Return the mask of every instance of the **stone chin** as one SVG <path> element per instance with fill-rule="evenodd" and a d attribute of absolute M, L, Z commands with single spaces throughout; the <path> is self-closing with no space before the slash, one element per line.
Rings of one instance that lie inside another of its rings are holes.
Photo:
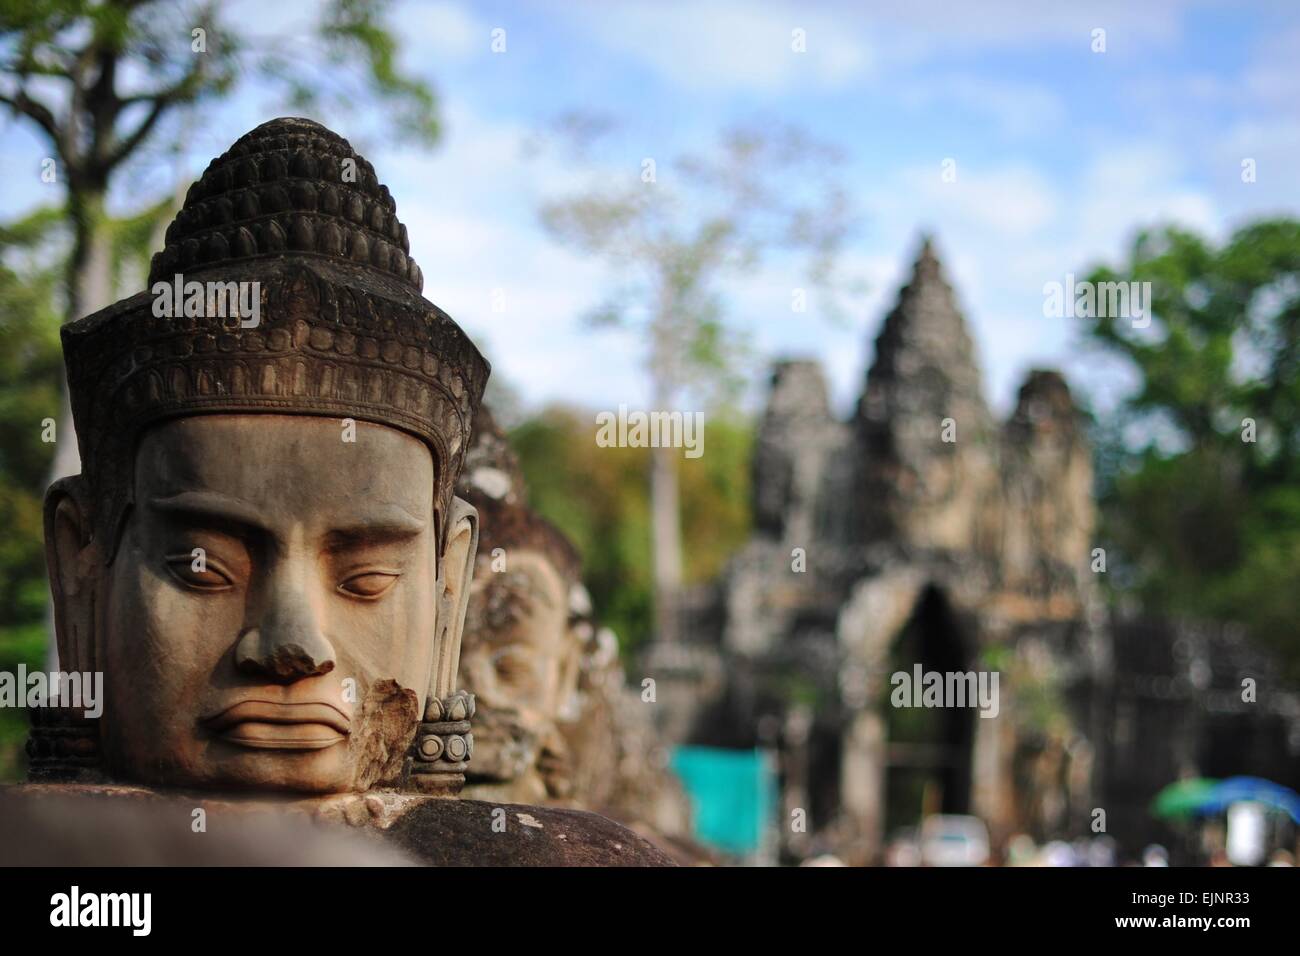
<path fill-rule="evenodd" d="M 205 790 L 275 790 L 314 794 L 323 794 L 365 790 L 368 785 L 354 779 L 352 755 L 348 753 L 348 746 L 346 742 L 314 751 L 256 750 L 236 750 L 232 747 L 225 753 L 209 752 L 201 766 L 190 768 L 177 767 L 164 770 L 154 778 L 141 781 L 152 785 L 184 788 L 190 786 Z M 225 749 L 227 745 L 217 744 L 213 751 Z"/>

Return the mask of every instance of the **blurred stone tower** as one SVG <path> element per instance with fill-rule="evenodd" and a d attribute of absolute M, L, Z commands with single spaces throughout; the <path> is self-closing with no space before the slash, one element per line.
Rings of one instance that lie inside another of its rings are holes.
<path fill-rule="evenodd" d="M 1002 490 L 1001 522 L 995 543 L 999 559 L 1000 587 L 1008 598 L 1018 596 L 1031 603 L 1030 613 L 1069 617 L 1082 613 L 1081 602 L 1092 580 L 1088 564 L 1080 558 L 1091 553 L 1095 511 L 1092 493 L 1093 478 L 1090 451 L 1066 383 L 1058 371 L 1032 371 L 1020 389 L 1015 410 L 1004 426 L 1001 438 Z"/>
<path fill-rule="evenodd" d="M 975 813 L 989 823 L 995 842 L 1020 829 L 1042 835 L 1084 830 L 1092 797 L 1096 678 L 1108 661 L 1088 566 L 1093 518 L 1091 460 L 1082 424 L 1063 377 L 1049 370 L 1029 373 L 1010 419 L 999 424 L 987 407 L 974 346 L 932 243 L 927 238 L 879 334 L 862 394 L 850 422 L 834 418 L 821 366 L 810 360 L 782 361 L 775 368 L 753 458 L 754 534 L 716 585 L 695 597 L 685 628 L 692 640 L 677 648 L 651 648 L 642 665 L 668 687 L 674 739 L 702 744 L 768 747 L 779 756 L 784 812 L 806 811 L 808 831 L 784 835 L 789 859 L 828 849 L 854 861 L 879 860 L 887 835 L 931 812 Z M 999 673 L 1000 712 L 984 720 L 972 709 L 902 712 L 889 706 L 890 675 L 920 665 L 926 671 Z"/>
<path fill-rule="evenodd" d="M 910 283 L 904 286 L 875 343 L 875 355 L 857 411 L 856 423 L 862 448 L 862 497 L 868 506 L 862 528 L 864 540 L 886 542 L 907 548 L 975 551 L 989 547 L 988 506 L 996 491 L 996 429 L 982 393 L 982 381 L 972 342 L 928 237 L 915 263 Z"/>

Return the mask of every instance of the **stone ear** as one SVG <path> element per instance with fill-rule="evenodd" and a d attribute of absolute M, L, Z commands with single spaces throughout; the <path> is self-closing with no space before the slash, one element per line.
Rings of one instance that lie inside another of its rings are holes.
<path fill-rule="evenodd" d="M 453 496 L 448 512 L 448 532 L 440 563 L 439 582 L 439 621 L 440 643 L 437 665 L 431 678 L 430 697 L 445 698 L 456 689 L 461 644 L 479 537 L 479 518 L 477 510 L 465 500 Z"/>
<path fill-rule="evenodd" d="M 60 669 L 67 671 L 97 671 L 94 626 L 95 616 L 94 605 L 99 578 L 103 571 L 99 548 L 92 538 L 93 516 L 84 493 L 84 481 L 79 476 L 60 479 L 49 488 L 44 499 L 45 554 L 53 603 L 55 627 Z"/>

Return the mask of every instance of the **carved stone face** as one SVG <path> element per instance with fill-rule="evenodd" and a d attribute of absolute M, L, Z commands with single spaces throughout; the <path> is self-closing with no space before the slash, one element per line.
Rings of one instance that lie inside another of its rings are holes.
<path fill-rule="evenodd" d="M 104 568 L 97 546 L 82 546 L 87 519 L 69 496 L 53 504 L 62 656 L 105 672 L 104 756 L 112 776 L 156 784 L 216 788 L 282 789 L 320 793 L 364 790 L 396 772 L 424 708 L 434 657 L 459 645 L 453 609 L 470 573 L 472 526 L 451 527 L 445 556 L 439 554 L 434 518 L 435 464 L 427 445 L 395 429 L 357 421 L 352 443 L 339 420 L 301 416 L 219 414 L 179 418 L 145 432 L 136 454 L 134 500 L 113 563 Z M 439 562 L 445 557 L 445 592 L 439 594 Z M 93 589 L 97 613 L 91 617 L 85 600 Z"/>
<path fill-rule="evenodd" d="M 482 567 L 472 589 L 461 666 L 462 681 L 475 693 L 478 706 L 475 733 L 475 757 L 470 771 L 476 776 L 508 781 L 525 772 L 536 762 L 539 747 L 548 745 L 562 704 L 572 692 L 576 674 L 576 649 L 569 630 L 568 583 L 548 558 L 536 550 L 511 549 L 506 571 L 494 571 Z"/>

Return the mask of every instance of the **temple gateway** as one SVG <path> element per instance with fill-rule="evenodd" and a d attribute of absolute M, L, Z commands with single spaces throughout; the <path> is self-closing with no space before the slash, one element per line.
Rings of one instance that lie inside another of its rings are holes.
<path fill-rule="evenodd" d="M 1092 459 L 1083 419 L 1061 374 L 1039 369 L 1027 374 L 1010 417 L 998 422 L 985 402 L 973 342 L 928 238 L 877 337 L 863 392 L 848 422 L 833 416 L 820 364 L 803 359 L 776 363 L 751 462 L 754 534 L 717 582 L 687 595 L 677 644 L 653 644 L 642 656 L 639 673 L 656 678 L 660 703 L 653 712 L 667 740 L 696 745 L 766 751 L 780 787 L 776 819 L 762 837 L 773 857 L 792 862 L 827 852 L 854 863 L 881 862 L 889 839 L 934 813 L 975 815 L 987 823 L 995 852 L 1016 832 L 1042 840 L 1109 833 L 1135 855 L 1150 835 L 1147 801 L 1159 787 L 1185 774 L 1216 776 L 1239 772 L 1243 753 L 1266 775 L 1285 765 L 1300 734 L 1300 698 L 1273 690 L 1267 703 L 1245 704 L 1239 694 L 1242 674 L 1268 680 L 1276 668 L 1232 629 L 1111 616 L 1099 596 L 1105 544 L 1095 539 Z M 932 675 L 978 692 L 980 678 L 998 677 L 995 702 L 974 707 L 944 698 L 935 706 L 897 706 L 898 675 Z"/>

